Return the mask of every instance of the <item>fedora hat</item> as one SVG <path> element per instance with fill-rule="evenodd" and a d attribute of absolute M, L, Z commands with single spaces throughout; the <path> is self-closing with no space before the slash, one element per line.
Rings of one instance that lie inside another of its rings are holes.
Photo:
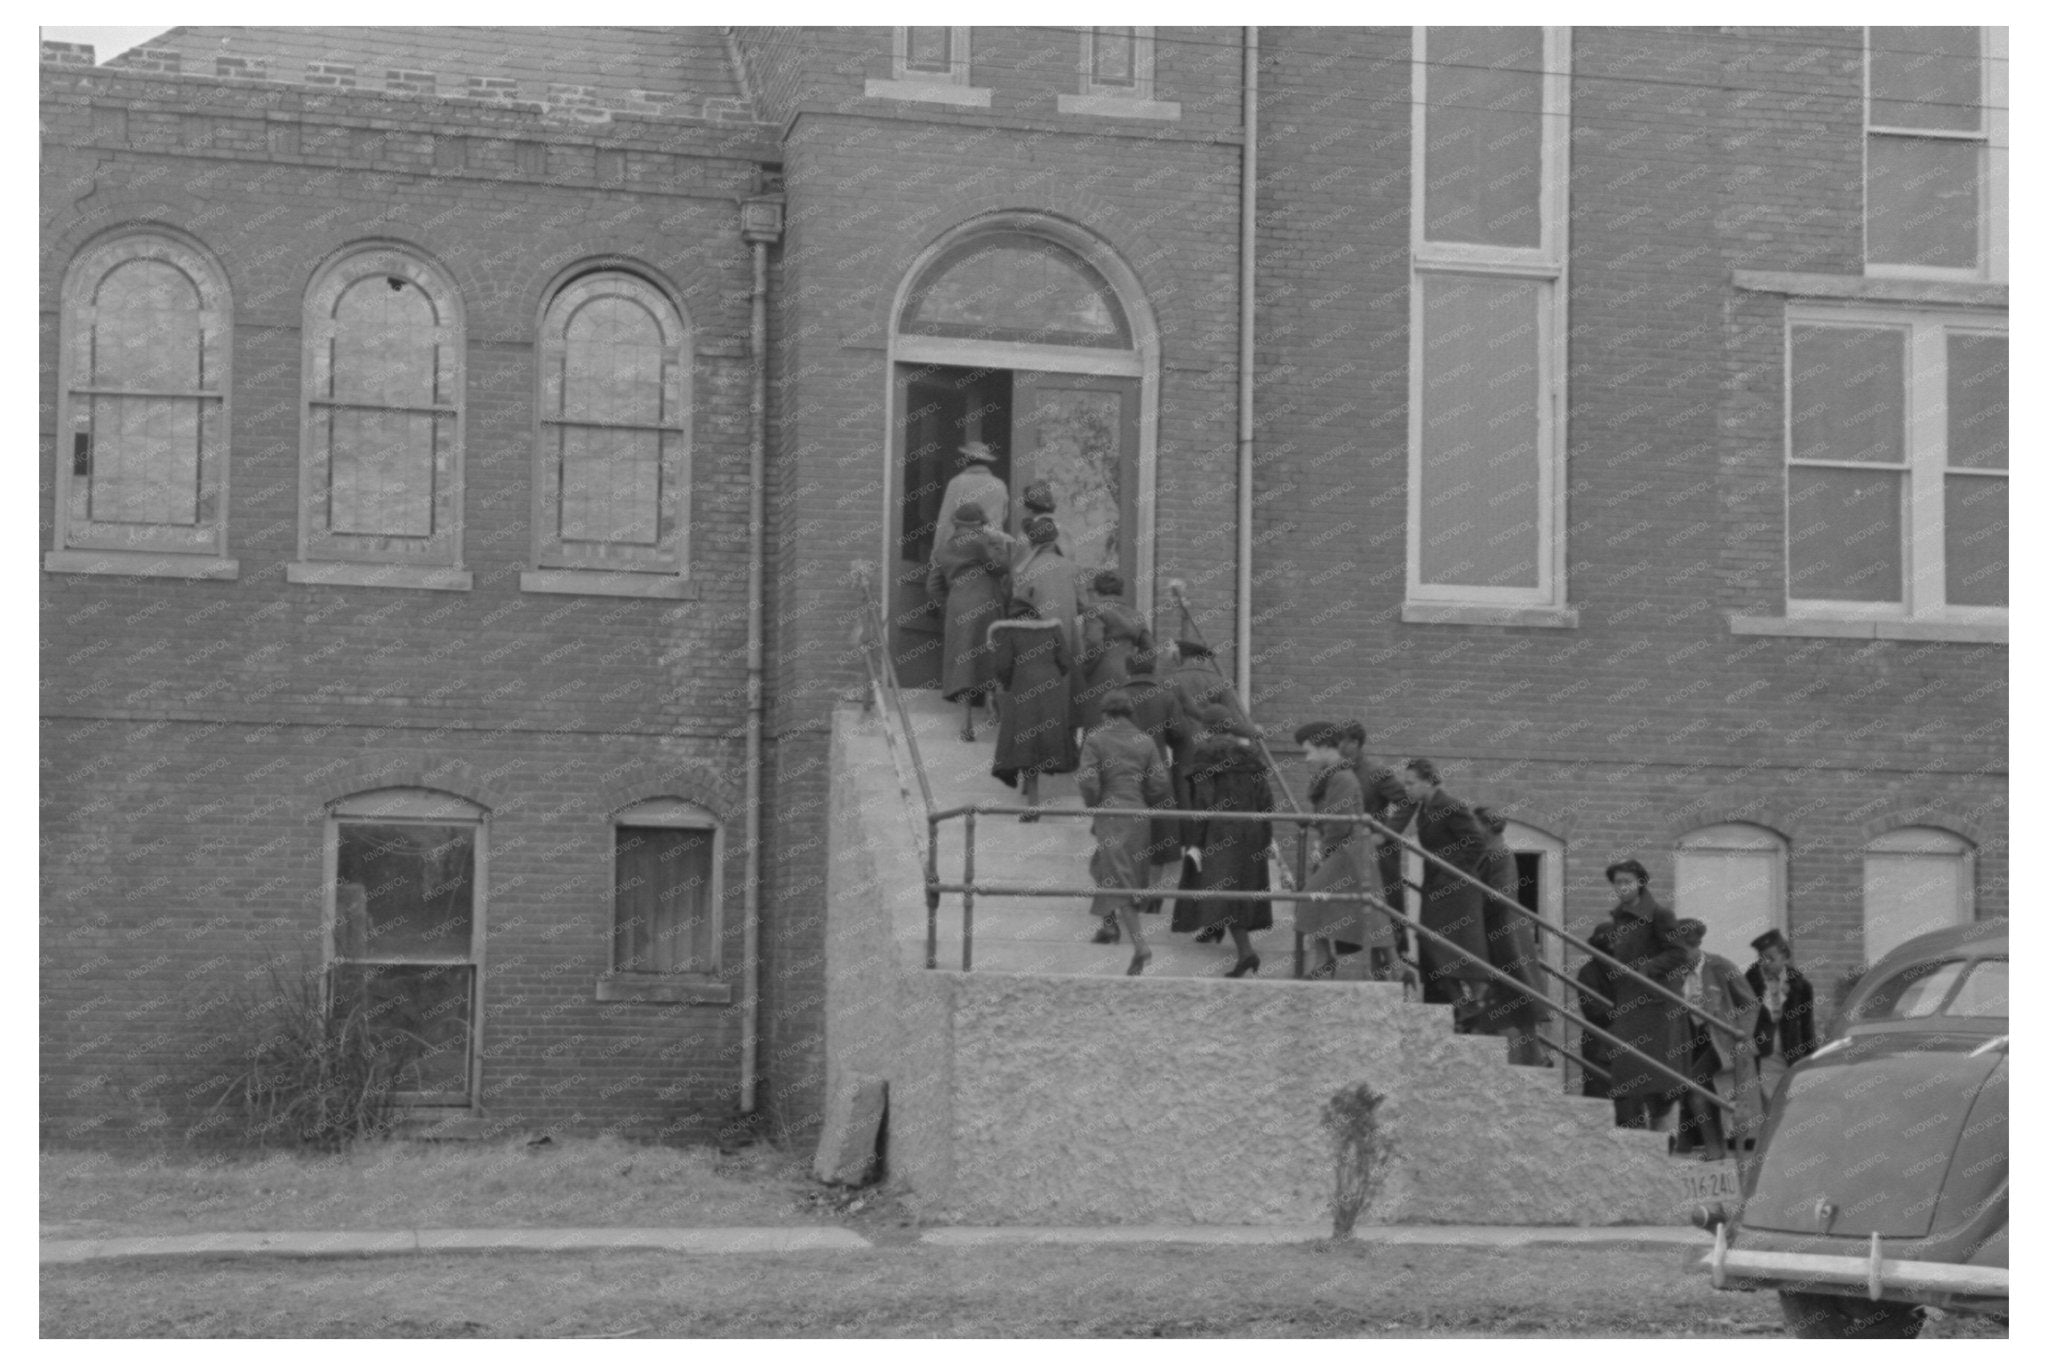
<path fill-rule="evenodd" d="M 994 463 L 997 457 L 987 443 L 979 441 L 969 441 L 958 448 L 958 452 L 968 460 L 986 463 Z"/>

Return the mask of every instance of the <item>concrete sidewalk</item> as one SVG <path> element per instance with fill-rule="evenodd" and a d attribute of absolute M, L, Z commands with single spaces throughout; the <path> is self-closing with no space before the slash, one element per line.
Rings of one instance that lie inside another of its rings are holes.
<path fill-rule="evenodd" d="M 874 1244 L 853 1231 L 838 1227 L 614 1228 L 531 1228 L 294 1232 L 222 1232 L 41 1241 L 39 1261 L 47 1266 L 113 1258 L 236 1255 L 307 1257 L 502 1251 L 567 1251 L 641 1249 L 690 1254 L 778 1254 L 795 1252 L 871 1250 Z M 921 1230 L 920 1245 L 961 1248 L 1006 1245 L 1123 1245 L 1147 1243 L 1235 1246 L 1278 1245 L 1319 1241 L 1329 1235 L 1326 1226 L 1111 1226 L 1103 1227 L 941 1227 Z M 1616 1248 L 1655 1245 L 1711 1247 L 1712 1236 L 1695 1229 L 1664 1226 L 1562 1227 L 1438 1225 L 1358 1227 L 1353 1240 L 1365 1244 L 1450 1246 L 1493 1249 L 1554 1245 Z"/>

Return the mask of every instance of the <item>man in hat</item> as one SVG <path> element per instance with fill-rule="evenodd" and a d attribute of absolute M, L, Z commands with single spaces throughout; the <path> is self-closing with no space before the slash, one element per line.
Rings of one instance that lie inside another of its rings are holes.
<path fill-rule="evenodd" d="M 999 533 L 1007 524 L 1009 497 L 1007 486 L 991 469 L 997 457 L 985 442 L 969 441 L 957 449 L 963 466 L 949 481 L 944 491 L 935 533 L 942 540 L 951 533 L 955 511 L 964 502 L 973 502 L 982 506 L 987 526 Z"/>
<path fill-rule="evenodd" d="M 1789 944 L 1782 932 L 1773 927 L 1750 941 L 1758 959 L 1745 971 L 1745 979 L 1760 1005 L 1755 1024 L 1755 1042 L 1762 1101 L 1767 1107 L 1784 1072 L 1815 1049 L 1813 990 L 1807 978 L 1792 965 Z"/>

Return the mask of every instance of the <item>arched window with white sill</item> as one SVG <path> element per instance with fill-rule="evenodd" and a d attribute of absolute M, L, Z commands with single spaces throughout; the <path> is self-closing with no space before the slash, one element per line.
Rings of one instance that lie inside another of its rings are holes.
<path fill-rule="evenodd" d="M 1885 833 L 1866 845 L 1863 854 L 1863 928 L 1865 961 L 1872 964 L 1897 945 L 1917 935 L 1974 919 L 1974 849 L 1969 841 L 1949 831 L 1927 826 L 1908 826 Z"/>
<path fill-rule="evenodd" d="M 1748 958 L 1750 941 L 1769 929 L 1786 929 L 1787 842 L 1779 833 L 1758 825 L 1733 821 L 1697 829 L 1682 836 L 1677 847 L 1671 905 L 1677 916 L 1701 920 L 1707 927 L 1704 950 L 1741 962 Z"/>

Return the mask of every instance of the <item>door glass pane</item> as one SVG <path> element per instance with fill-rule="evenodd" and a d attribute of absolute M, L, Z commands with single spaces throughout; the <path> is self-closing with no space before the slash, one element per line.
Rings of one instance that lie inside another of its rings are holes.
<path fill-rule="evenodd" d="M 1988 469 L 2008 468 L 2008 337 L 2001 335 L 1950 332 L 1947 336 L 1948 464 L 1953 467 Z"/>
<path fill-rule="evenodd" d="M 1945 479 L 1945 593 L 1949 605 L 2008 606 L 2008 480 L 2002 476 L 1948 475 Z"/>
<path fill-rule="evenodd" d="M 338 826 L 335 956 L 356 957 L 467 961 L 471 952 L 475 825 L 344 822 Z"/>
<path fill-rule="evenodd" d="M 1902 474 L 1889 471 L 1861 471 L 1792 466 L 1788 472 L 1789 594 L 1792 598 L 1873 602 L 1902 601 Z"/>
<path fill-rule="evenodd" d="M 1964 859 L 1949 853 L 1927 855 L 1868 853 L 1863 861 L 1863 922 L 1865 962 L 1873 963 L 1909 937 L 1962 922 Z"/>
<path fill-rule="evenodd" d="M 200 399 L 94 397 L 90 402 L 89 450 L 88 517 L 96 523 L 130 523 L 195 526 L 199 521 Z"/>
<path fill-rule="evenodd" d="M 1973 27 L 1871 27 L 1870 32 L 1870 126 L 1975 132 L 1980 126 L 1982 67 L 1980 58 L 1981 30 Z"/>
<path fill-rule="evenodd" d="M 1432 241 L 1477 243 L 1513 247 L 1538 247 L 1541 243 L 1543 29 L 1536 27 L 1474 27 L 1427 29 L 1425 236 Z"/>
<path fill-rule="evenodd" d="M 1674 914 L 1700 920 L 1706 925 L 1705 950 L 1736 958 L 1754 937 L 1778 925 L 1778 854 L 1774 851 L 1682 849 L 1677 854 Z"/>
<path fill-rule="evenodd" d="M 1800 460 L 1851 461 L 1894 464 L 1905 463 L 1905 412 L 1906 334 L 1902 329 L 1806 326 L 1791 328 L 1791 459 Z"/>
<path fill-rule="evenodd" d="M 1874 135 L 1868 139 L 1867 213 L 1869 258 L 1872 262 L 1961 269 L 1973 269 L 1978 262 L 1980 142 Z"/>
<path fill-rule="evenodd" d="M 1097 569 L 1121 569 L 1121 466 L 1124 393 L 1114 390 L 1060 386 L 1057 376 L 1044 376 L 1028 384 L 1020 380 L 1016 454 L 1012 463 L 1019 491 L 1040 479 L 1050 484 L 1058 509 L 1059 547 L 1081 572 L 1084 580 Z"/>
<path fill-rule="evenodd" d="M 1423 356 L 1420 512 L 1422 581 L 1432 584 L 1534 588 L 1539 586 L 1540 519 L 1543 515 L 1539 437 L 1543 413 L 1538 315 L 1546 286 L 1535 281 L 1431 274 L 1423 276 Z"/>

